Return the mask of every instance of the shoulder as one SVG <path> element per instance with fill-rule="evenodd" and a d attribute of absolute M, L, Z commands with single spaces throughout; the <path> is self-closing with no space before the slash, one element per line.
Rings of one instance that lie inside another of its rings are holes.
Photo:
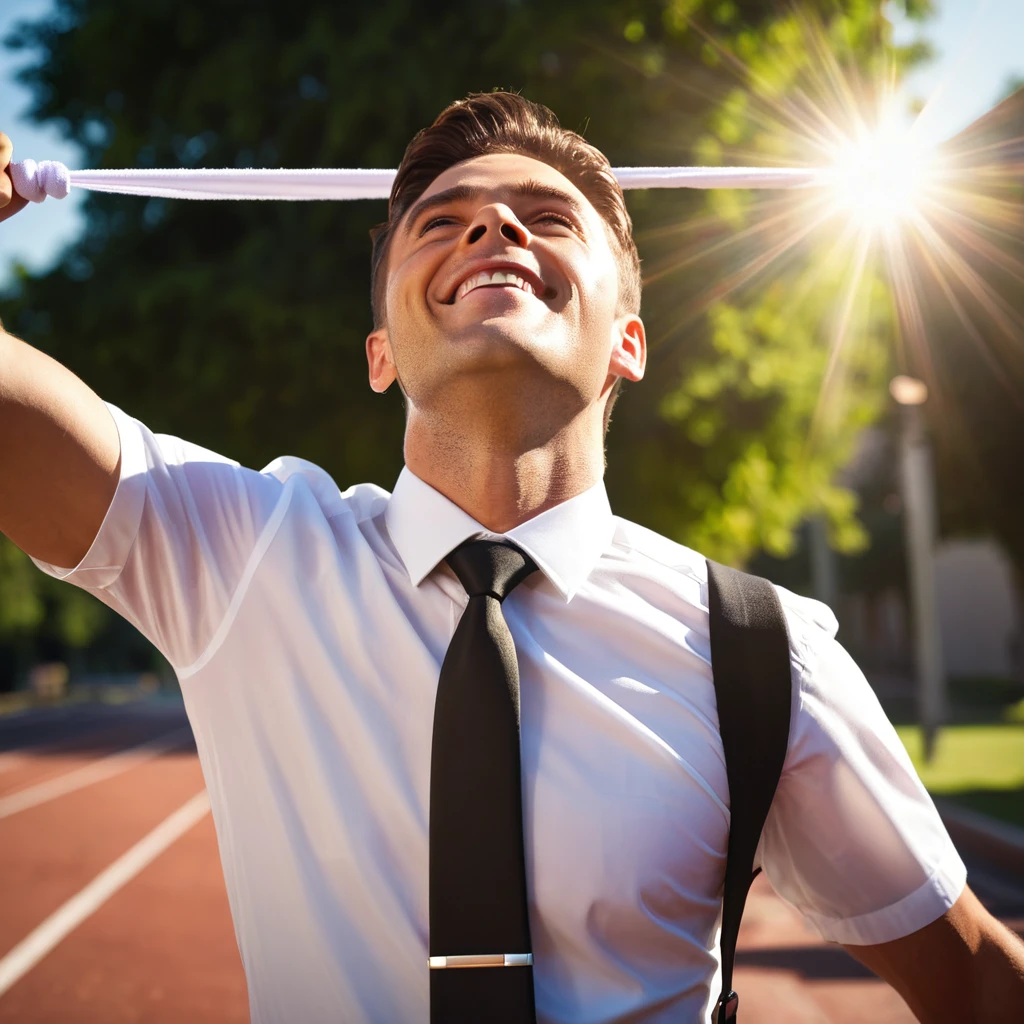
<path fill-rule="evenodd" d="M 705 555 L 636 523 L 616 516 L 614 535 L 602 566 L 615 574 L 619 583 L 685 618 L 689 627 L 707 636 L 711 633 L 708 591 L 708 563 Z M 820 677 L 841 675 L 844 679 L 859 672 L 836 639 L 840 627 L 835 614 L 826 604 L 772 583 L 781 605 L 790 644 L 790 655 L 795 695 Z M 665 597 L 652 595 L 671 595 L 667 604 Z M 685 603 L 685 607 L 677 602 L 680 597 Z"/>
<path fill-rule="evenodd" d="M 669 573 L 678 573 L 701 584 L 702 604 L 707 608 L 708 562 L 706 556 L 630 520 L 615 516 L 615 530 L 612 540 L 612 553 L 641 565 L 655 566 Z M 781 602 L 786 624 L 795 640 L 807 642 L 834 638 L 840 629 L 835 613 L 824 603 L 772 584 Z"/>
<path fill-rule="evenodd" d="M 692 549 L 631 521 L 615 516 L 614 520 L 615 526 L 610 553 L 614 556 L 634 563 L 639 567 L 646 566 L 659 568 L 669 573 L 680 573 L 706 585 L 707 579 L 707 569 L 704 557 Z"/>
<path fill-rule="evenodd" d="M 797 594 L 779 585 L 774 585 L 782 606 L 793 644 L 797 649 L 811 647 L 834 639 L 838 631 L 838 621 L 832 609 L 823 602 Z"/>
<path fill-rule="evenodd" d="M 273 478 L 285 485 L 302 491 L 318 505 L 324 516 L 328 518 L 338 515 L 348 515 L 357 523 L 374 518 L 383 512 L 390 498 L 389 492 L 374 483 L 358 483 L 342 491 L 328 472 L 321 467 L 307 460 L 293 456 L 283 456 L 274 460 L 261 471 L 262 475 Z"/>

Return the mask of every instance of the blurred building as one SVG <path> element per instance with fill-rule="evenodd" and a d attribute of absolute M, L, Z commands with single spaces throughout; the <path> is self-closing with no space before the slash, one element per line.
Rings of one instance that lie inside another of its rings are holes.
<path fill-rule="evenodd" d="M 857 454 L 844 473 L 844 483 L 860 495 L 860 515 L 871 538 L 870 547 L 860 555 L 839 556 L 814 536 L 821 524 L 806 523 L 797 552 L 789 559 L 760 558 L 750 567 L 791 589 L 825 601 L 834 609 L 840 624 L 839 638 L 879 689 L 889 693 L 910 693 L 914 676 L 912 623 L 898 478 L 896 422 L 894 418 L 864 432 Z M 1020 583 L 1022 576 L 1004 545 L 990 533 L 958 534 L 947 529 L 936 550 L 936 582 L 945 669 L 950 680 L 1017 679 L 1024 688 L 1024 597 Z"/>
<path fill-rule="evenodd" d="M 946 671 L 953 677 L 987 676 L 1008 677 L 1019 671 L 1022 622 L 1021 597 L 1015 586 L 1013 567 L 1004 549 L 991 538 L 951 539 L 940 544 L 936 557 L 938 600 Z"/>

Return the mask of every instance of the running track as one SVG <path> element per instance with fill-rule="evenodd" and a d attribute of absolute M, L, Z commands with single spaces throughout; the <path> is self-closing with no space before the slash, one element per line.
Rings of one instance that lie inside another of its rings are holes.
<path fill-rule="evenodd" d="M 127 1022 L 227 1024 L 248 1021 L 245 982 L 235 942 L 199 766 L 182 711 L 179 705 L 155 702 L 117 707 L 83 706 L 25 712 L 0 719 L 0 1024 Z M 821 943 L 801 925 L 798 916 L 757 882 L 747 906 L 736 983 L 746 1024 L 914 1024 L 901 999 L 848 957 L 842 949 Z M 971 884 L 992 910 L 1019 930 L 1024 926 L 1024 880 L 1006 878 L 972 863 Z"/>

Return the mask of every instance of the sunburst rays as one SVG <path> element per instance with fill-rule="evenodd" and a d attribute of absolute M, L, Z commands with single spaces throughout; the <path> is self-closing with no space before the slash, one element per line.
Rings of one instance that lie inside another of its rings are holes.
<path fill-rule="evenodd" d="M 733 104 L 742 114 L 737 141 L 722 150 L 727 163 L 822 168 L 821 185 L 783 193 L 750 193 L 744 222 L 709 234 L 706 216 L 638 235 L 641 246 L 650 241 L 657 252 L 644 281 L 656 287 L 699 272 L 703 262 L 726 269 L 695 292 L 654 342 L 665 341 L 715 301 L 737 297 L 781 269 L 785 257 L 840 259 L 845 267 L 822 343 L 829 347 L 814 429 L 818 429 L 842 388 L 843 358 L 864 318 L 865 280 L 876 268 L 887 280 L 895 309 L 892 368 L 925 377 L 937 397 L 944 390 L 935 380 L 928 318 L 932 303 L 941 299 L 980 358 L 991 364 L 1015 401 L 1024 396 L 1024 316 L 998 281 L 1024 283 L 1024 192 L 1024 102 L 979 130 L 978 125 L 930 151 L 922 141 L 921 116 L 940 117 L 941 96 L 927 97 L 918 118 L 910 117 L 908 100 L 899 89 L 898 53 L 886 44 L 884 24 L 870 45 L 844 38 L 842 23 L 816 21 L 804 11 L 793 9 L 785 28 L 754 57 L 741 58 L 738 46 L 702 33 L 724 63 L 734 69 L 744 99 Z"/>

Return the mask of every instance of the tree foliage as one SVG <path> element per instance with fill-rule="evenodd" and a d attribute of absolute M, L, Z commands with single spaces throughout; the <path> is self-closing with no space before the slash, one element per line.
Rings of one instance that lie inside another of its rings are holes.
<path fill-rule="evenodd" d="M 621 165 L 806 160 L 792 131 L 779 133 L 789 101 L 814 89 L 824 46 L 845 72 L 868 78 L 883 57 L 898 66 L 921 54 L 892 51 L 879 5 L 860 0 L 812 0 L 801 14 L 766 0 L 555 0 L 334 2 L 310 0 L 299 11 L 286 5 L 113 0 L 59 0 L 52 15 L 21 27 L 9 42 L 34 56 L 24 78 L 35 90 L 35 117 L 57 123 L 82 147 L 89 166 L 396 166 L 408 139 L 450 101 L 472 91 L 511 87 L 548 106 Z M 85 234 L 53 272 L 28 278 L 0 306 L 5 324 L 70 367 L 107 399 L 148 423 L 259 467 L 288 451 L 322 464 L 343 487 L 362 479 L 391 486 L 401 465 L 402 409 L 396 396 L 375 396 L 366 384 L 363 342 L 369 326 L 367 230 L 384 215 L 384 203 L 192 203 L 90 195 Z M 759 547 L 784 554 L 801 519 L 814 512 L 828 514 L 836 545 L 860 543 L 852 497 L 833 482 L 861 427 L 877 413 L 891 323 L 885 288 L 870 267 L 858 287 L 856 338 L 834 358 L 829 344 L 844 277 L 843 262 L 812 240 L 794 246 L 735 290 L 723 288 L 773 240 L 770 233 L 743 238 L 765 209 L 747 193 L 676 193 L 632 193 L 629 198 L 648 281 L 643 311 L 653 346 L 647 381 L 624 391 L 609 438 L 608 485 L 616 511 L 720 558 L 740 563 Z M 823 417 L 819 399 L 828 367 L 838 382 Z M 925 15 L 929 4 L 916 0 L 910 13 Z"/>
<path fill-rule="evenodd" d="M 820 211 L 803 195 L 722 191 L 709 193 L 709 217 L 698 219 L 691 233 L 659 231 L 647 246 L 648 264 L 656 266 L 655 300 L 645 314 L 663 340 L 657 359 L 659 401 L 628 410 L 646 418 L 633 445 L 638 454 L 623 480 L 616 466 L 609 467 L 633 516 L 722 560 L 739 564 L 758 549 L 780 557 L 792 553 L 797 526 L 811 514 L 827 521 L 833 546 L 848 554 L 863 548 L 868 538 L 856 518 L 856 496 L 837 482 L 837 470 L 851 458 L 859 432 L 883 412 L 896 324 L 879 250 L 868 247 L 859 255 L 839 223 L 809 232 L 808 225 Z M 874 4 L 853 3 L 788 10 L 755 28 L 736 17 L 727 32 L 705 38 L 701 59 L 715 66 L 743 67 L 742 75 L 709 110 L 693 148 L 699 163 L 821 164 L 821 136 L 851 131 L 858 116 L 869 122 L 885 88 L 905 68 L 928 55 L 920 42 L 900 49 L 890 45 L 891 27 Z M 910 16 L 924 19 L 931 7 L 923 2 L 908 7 Z M 665 285 L 677 287 L 678 302 L 665 301 Z"/>
<path fill-rule="evenodd" d="M 24 673 L 32 656 L 45 656 L 46 650 L 55 648 L 75 652 L 85 650 L 111 623 L 111 612 L 89 594 L 41 574 L 32 564 L 26 555 L 0 534 L 0 690 L 8 688 L 16 676 Z M 5 646 L 8 656 L 4 657 Z"/>

